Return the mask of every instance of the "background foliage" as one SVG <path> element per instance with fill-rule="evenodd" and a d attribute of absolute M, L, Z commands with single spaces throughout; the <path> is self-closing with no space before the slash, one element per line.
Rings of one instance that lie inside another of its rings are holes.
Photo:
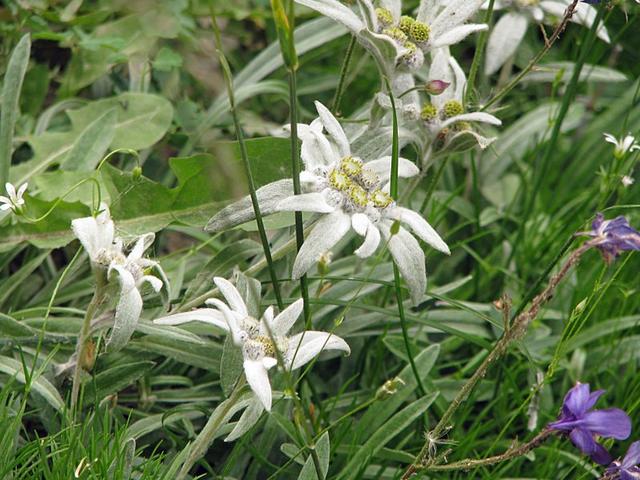
<path fill-rule="evenodd" d="M 71 355 L 92 288 L 88 262 L 71 235 L 70 219 L 88 215 L 100 189 L 123 236 L 160 231 L 154 250 L 170 278 L 172 305 L 182 306 L 211 288 L 211 278 L 249 269 L 272 295 L 258 238 L 252 225 L 211 237 L 201 227 L 223 204 L 248 192 L 214 49 L 208 3 L 197 0 L 71 1 L 9 0 L 0 7 L 0 74 L 9 77 L 9 57 L 27 31 L 32 43 L 16 114 L 10 180 L 17 184 L 29 181 L 28 216 L 45 218 L 33 224 L 0 216 L 0 478 L 173 478 L 174 458 L 200 429 L 213 407 L 221 401 L 222 337 L 206 327 L 160 328 L 149 321 L 163 310 L 152 298 L 136 335 L 123 352 L 99 354 L 83 395 L 86 416 L 81 423 L 69 423 L 62 413 L 70 384 L 54 370 Z M 428 252 L 429 300 L 408 312 L 415 360 L 427 393 L 421 396 L 409 367 L 390 287 L 393 277 L 388 259 L 363 265 L 353 258 L 336 257 L 327 276 L 310 278 L 315 326 L 340 334 L 352 346 L 352 357 L 319 362 L 300 384 L 299 395 L 317 431 L 333 426 L 315 447 L 331 479 L 397 479 L 423 443 L 423 431 L 438 420 L 448 403 L 502 331 L 502 317 L 492 302 L 507 293 L 515 310 L 545 277 L 597 210 L 628 215 L 637 226 L 640 182 L 624 188 L 619 177 L 632 174 L 638 154 L 623 164 L 614 161 L 611 146 L 602 141 L 602 132 L 640 134 L 640 68 L 638 7 L 628 1 L 626 9 L 614 8 L 605 16 L 613 44 L 598 43 L 588 54 L 579 86 L 546 170 L 540 163 L 553 123 L 587 30 L 571 25 L 538 68 L 500 104 L 498 113 L 504 124 L 490 149 L 451 155 L 425 214 L 451 246 L 451 258 Z M 555 417 L 563 394 L 577 379 L 608 390 L 604 402 L 623 408 L 637 419 L 640 304 L 637 255 L 628 255 L 609 268 L 591 251 L 531 327 L 525 339 L 498 363 L 457 413 L 450 433 L 456 458 L 485 456 L 507 449 L 515 437 L 526 438 L 532 403 L 529 393 L 540 371 L 548 382 L 536 400 L 540 426 Z M 252 167 L 258 186 L 289 175 L 289 141 L 272 137 L 288 119 L 288 91 L 269 3 L 265 0 L 214 1 L 235 82 Z M 232 445 L 218 440 L 198 468 L 208 478 L 315 478 L 291 416 L 291 404 L 282 400 L 251 432 Z M 314 99 L 331 104 L 349 38 L 341 27 L 299 7 L 296 46 L 301 63 L 298 75 L 302 121 L 312 120 Z M 532 454 L 486 470 L 436 475 L 432 478 L 592 478 L 595 470 L 565 441 L 555 440 Z M 341 108 L 342 116 L 356 122 L 366 116 L 365 104 L 380 87 L 376 67 L 360 47 L 356 47 Z M 531 28 L 514 61 L 514 69 L 523 68 L 544 43 L 540 30 Z M 396 395 L 349 414 L 370 400 L 384 381 L 397 375 L 406 383 Z M 495 78 L 479 78 L 475 95 L 480 105 L 498 91 Z M 474 39 L 455 47 L 456 57 L 468 67 L 473 59 Z M 292 237 L 288 229 L 271 232 L 275 252 Z M 430 169 L 411 201 L 418 207 L 434 173 Z M 291 258 L 284 256 L 275 263 L 280 279 L 288 279 Z M 283 294 L 290 300 L 299 296 L 295 282 L 283 282 Z M 271 217 L 266 225 L 292 225 L 292 216 Z M 13 97 L 6 86 L 2 98 L 3 119 Z M 119 148 L 104 164 L 103 156 Z"/>

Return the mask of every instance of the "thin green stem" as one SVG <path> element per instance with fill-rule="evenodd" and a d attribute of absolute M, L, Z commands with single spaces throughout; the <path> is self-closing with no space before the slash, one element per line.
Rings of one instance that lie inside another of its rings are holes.
<path fill-rule="evenodd" d="M 249 160 L 243 133 L 239 120 L 236 108 L 231 70 L 223 51 L 220 33 L 215 14 L 212 11 L 211 15 L 213 28 L 215 33 L 216 49 L 224 75 L 230 105 L 230 109 L 245 171 L 247 178 L 251 201 L 255 216 L 261 242 L 268 266 L 269 272 L 275 295 L 277 304 L 281 311 L 284 307 L 279 285 L 271 254 L 270 247 L 265 228 L 256 191 L 256 187 Z"/>
<path fill-rule="evenodd" d="M 551 48 L 555 42 L 559 37 L 566 27 L 576 8 L 580 0 L 574 0 L 567 8 L 561 22 L 556 28 L 550 38 L 545 42 L 545 46 L 539 51 L 524 69 L 487 103 L 483 106 L 481 110 L 485 110 L 503 98 L 520 83 L 521 80 L 532 70 Z M 599 22 L 593 24 L 597 25 Z"/>
<path fill-rule="evenodd" d="M 488 31 L 482 31 L 479 35 L 477 45 L 467 82 L 465 97 L 465 104 L 469 104 L 472 99 L 474 87 L 477 75 L 484 52 L 489 33 Z M 488 24 L 490 23 L 493 12 L 495 0 L 489 0 L 489 4 L 487 8 L 484 20 L 484 23 Z"/>
<path fill-rule="evenodd" d="M 86 346 L 91 330 L 91 323 L 104 299 L 105 295 L 106 279 L 106 273 L 102 271 L 96 271 L 95 274 L 96 283 L 93 297 L 87 308 L 77 342 L 75 363 L 72 381 L 72 387 L 70 403 L 70 409 L 72 416 L 75 416 L 80 386 L 80 381 L 82 366 L 86 353 Z"/>
<path fill-rule="evenodd" d="M 352 35 L 346 51 L 344 60 L 341 69 L 339 80 L 335 94 L 332 103 L 332 107 L 331 109 L 334 115 L 338 115 L 344 89 L 346 83 L 346 79 L 350 63 L 356 44 L 356 37 Z"/>
<path fill-rule="evenodd" d="M 412 371 L 416 381 L 420 395 L 425 395 L 426 391 L 422 383 L 411 349 L 411 345 L 409 340 L 407 322 L 404 310 L 404 303 L 399 270 L 394 259 L 393 263 L 394 279 L 394 287 L 404 343 L 406 351 Z M 394 96 L 388 81 L 386 81 L 387 90 L 391 101 L 392 111 L 392 156 L 390 180 L 390 195 L 397 200 L 398 196 L 399 151 L 399 130 Z M 392 226 L 392 235 L 394 234 Z"/>
<path fill-rule="evenodd" d="M 209 418 L 207 422 L 196 438 L 193 443 L 187 446 L 189 453 L 176 477 L 176 480 L 184 480 L 197 461 L 201 459 L 206 453 L 213 442 L 218 431 L 221 426 L 223 421 L 231 409 L 237 402 L 240 398 L 245 383 L 242 379 L 236 386 L 228 399 L 223 402 L 217 407 Z"/>
<path fill-rule="evenodd" d="M 547 171 L 561 132 L 561 128 L 570 106 L 576 94 L 581 72 L 587 57 L 592 48 L 595 41 L 598 27 L 605 11 L 605 8 L 600 8 L 589 31 L 581 52 L 579 57 L 574 66 L 573 73 L 565 93 L 548 142 L 541 161 L 541 166 L 529 199 L 525 206 L 525 208 L 522 218 L 529 219 L 542 184 L 547 177 Z M 519 230 L 511 252 L 508 258 L 507 265 L 513 259 L 524 234 L 525 227 L 524 222 Z M 574 0 L 572 6 L 576 4 L 578 0 Z"/>

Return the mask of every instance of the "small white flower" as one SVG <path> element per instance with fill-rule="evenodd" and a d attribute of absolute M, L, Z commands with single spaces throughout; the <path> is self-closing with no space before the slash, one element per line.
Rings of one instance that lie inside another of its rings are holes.
<path fill-rule="evenodd" d="M 0 196 L 0 211 L 3 211 L 11 209 L 16 214 L 22 207 L 25 203 L 23 196 L 29 184 L 25 183 L 23 184 L 16 190 L 13 184 L 7 182 L 5 185 L 7 196 Z"/>
<path fill-rule="evenodd" d="M 634 137 L 632 135 L 628 134 L 625 136 L 618 139 L 610 133 L 604 133 L 605 141 L 614 145 L 615 146 L 614 153 L 615 157 L 621 157 L 627 154 L 636 150 L 640 150 L 640 144 L 636 142 Z"/>
<path fill-rule="evenodd" d="M 323 254 L 328 251 L 352 230 L 365 239 L 355 252 L 361 259 L 375 254 L 383 238 L 387 241 L 389 249 L 408 285 L 415 303 L 419 301 L 426 287 L 426 276 L 424 254 L 417 240 L 402 226 L 396 234 L 391 233 L 392 225 L 398 221 L 410 228 L 414 234 L 437 250 L 449 254 L 449 248 L 439 235 L 420 214 L 409 209 L 398 206 L 388 193 L 392 158 L 388 156 L 366 162 L 352 155 L 350 144 L 340 124 L 323 104 L 315 102 L 319 117 L 309 125 L 299 125 L 298 130 L 302 141 L 301 154 L 305 169 L 299 174 L 304 193 L 283 199 L 276 208 L 281 211 L 300 211 L 324 214 L 315 225 L 306 239 L 295 260 L 292 273 L 293 278 L 299 278 L 312 268 Z M 399 177 L 410 177 L 419 173 L 418 169 L 410 160 L 399 158 Z"/>
<path fill-rule="evenodd" d="M 287 335 L 302 312 L 304 302 L 300 299 L 292 304 L 275 317 L 273 307 L 267 308 L 259 321 L 250 315 L 244 300 L 233 284 L 221 277 L 217 277 L 213 280 L 227 302 L 216 299 L 209 299 L 205 303 L 216 308 L 197 310 L 156 319 L 155 323 L 166 325 L 178 325 L 191 321 L 203 321 L 217 326 L 230 333 L 234 344 L 242 349 L 244 372 L 248 383 L 265 410 L 270 411 L 272 403 L 272 391 L 267 371 L 278 364 L 278 351 L 284 363 L 284 369 L 293 370 L 301 367 L 326 350 L 338 350 L 350 354 L 350 348 L 343 339 L 330 333 L 318 331 L 305 331 L 291 336 Z"/>
<path fill-rule="evenodd" d="M 494 5 L 495 10 L 503 9 L 508 10 L 496 23 L 492 31 L 487 44 L 485 68 L 485 74 L 490 75 L 498 71 L 517 50 L 523 39 L 530 23 L 543 23 L 551 24 L 555 23 L 556 19 L 564 17 L 565 11 L 573 0 L 497 0 Z M 577 6 L 570 21 L 590 28 L 596 17 L 596 11 L 593 6 L 580 2 Z M 597 34 L 604 41 L 609 43 L 610 39 L 606 29 L 602 23 L 598 28 Z M 487 2 L 483 8 L 487 8 Z"/>
<path fill-rule="evenodd" d="M 635 180 L 631 176 L 625 175 L 621 178 L 621 182 L 622 184 L 625 188 L 630 186 L 634 184 Z"/>
<path fill-rule="evenodd" d="M 143 257 L 143 253 L 153 242 L 155 236 L 152 232 L 138 237 L 131 251 L 126 256 L 123 250 L 123 241 L 115 236 L 115 227 L 107 206 L 103 202 L 100 206 L 100 213 L 95 216 L 72 220 L 72 230 L 87 252 L 94 268 L 105 271 L 108 281 L 117 280 L 120 286 L 120 291 L 115 313 L 114 325 L 106 344 L 113 350 L 118 350 L 126 344 L 136 328 L 142 309 L 143 303 L 140 291 L 147 282 L 155 292 L 159 292 L 163 286 L 168 289 L 168 281 L 159 263 Z M 156 275 L 151 275 L 152 270 Z"/>

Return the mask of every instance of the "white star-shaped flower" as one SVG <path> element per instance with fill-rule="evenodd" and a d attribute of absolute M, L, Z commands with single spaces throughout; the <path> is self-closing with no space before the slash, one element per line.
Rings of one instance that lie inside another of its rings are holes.
<path fill-rule="evenodd" d="M 421 215 L 412 210 L 399 206 L 388 193 L 392 158 L 387 156 L 366 162 L 352 155 L 350 144 L 340 124 L 323 104 L 315 102 L 319 117 L 309 125 L 299 125 L 298 129 L 302 142 L 302 159 L 306 168 L 299 175 L 305 193 L 284 198 L 275 208 L 281 211 L 302 211 L 323 214 L 306 239 L 295 260 L 292 274 L 293 278 L 299 278 L 311 269 L 320 257 L 352 230 L 365 239 L 355 253 L 362 258 L 369 257 L 377 251 L 383 237 L 387 242 L 392 255 L 409 286 L 414 301 L 418 302 L 426 287 L 426 275 L 423 251 L 416 239 L 401 225 L 396 234 L 391 234 L 392 226 L 396 220 L 412 230 L 414 234 L 437 250 L 449 254 L 449 248 L 437 233 Z M 399 177 L 410 177 L 419 173 L 418 168 L 409 160 L 401 158 L 399 162 Z"/>
<path fill-rule="evenodd" d="M 17 190 L 13 184 L 7 182 L 5 185 L 7 196 L 0 196 L 0 211 L 11 210 L 16 213 L 20 210 L 25 203 L 23 196 L 29 184 L 25 183 L 20 186 Z"/>
<path fill-rule="evenodd" d="M 495 10 L 503 9 L 508 11 L 495 23 L 487 44 L 485 68 L 485 74 L 490 75 L 498 71 L 511 56 L 515 54 L 525 35 L 530 23 L 546 23 L 553 24 L 556 19 L 564 17 L 565 11 L 573 0 L 497 0 L 494 5 Z M 579 2 L 570 20 L 590 28 L 596 17 L 596 11 L 593 6 Z M 604 25 L 599 25 L 597 35 L 606 42 L 610 42 L 608 33 Z"/>
<path fill-rule="evenodd" d="M 244 372 L 248 383 L 265 410 L 270 411 L 272 403 L 272 392 L 268 371 L 278 364 L 278 351 L 284 363 L 283 367 L 288 370 L 295 370 L 306 364 L 326 350 L 336 350 L 351 353 L 348 344 L 341 338 L 330 333 L 318 331 L 306 331 L 290 336 L 289 332 L 302 312 L 303 300 L 298 300 L 275 316 L 273 307 L 266 308 L 260 320 L 250 316 L 244 300 L 234 285 L 224 278 L 217 277 L 213 280 L 227 302 L 216 299 L 209 299 L 205 303 L 216 308 L 200 309 L 156 319 L 155 323 L 166 325 L 178 325 L 191 321 L 201 321 L 215 325 L 230 333 L 233 343 L 242 350 Z"/>
<path fill-rule="evenodd" d="M 636 150 L 640 150 L 640 144 L 636 142 L 635 137 L 629 134 L 618 139 L 613 135 L 609 133 L 604 133 L 605 141 L 614 145 L 615 146 L 614 153 L 615 157 L 621 157 L 627 154 Z"/>
<path fill-rule="evenodd" d="M 122 240 L 115 236 L 115 227 L 108 208 L 105 204 L 101 204 L 99 215 L 72 220 L 72 230 L 87 252 L 93 267 L 106 272 L 106 276 L 109 281 L 116 279 L 120 285 L 120 291 L 115 313 L 114 325 L 106 344 L 113 350 L 121 349 L 128 341 L 135 330 L 142 310 L 143 302 L 140 291 L 147 282 L 155 292 L 159 292 L 163 286 L 168 289 L 168 281 L 159 263 L 143 257 L 144 252 L 153 242 L 155 235 L 151 233 L 139 236 L 129 254 L 125 255 Z M 153 271 L 155 275 L 149 273 Z"/>

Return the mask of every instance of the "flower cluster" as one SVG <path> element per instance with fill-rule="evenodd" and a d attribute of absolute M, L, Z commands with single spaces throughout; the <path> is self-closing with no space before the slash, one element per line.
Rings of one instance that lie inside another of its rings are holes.
<path fill-rule="evenodd" d="M 27 189 L 28 185 L 26 182 L 17 189 L 16 189 L 14 185 L 10 183 L 6 183 L 5 187 L 7 196 L 0 196 L 0 211 L 12 210 L 15 214 L 21 211 L 25 203 L 23 196 Z"/>
<path fill-rule="evenodd" d="M 143 302 L 141 292 L 143 286 L 148 283 L 154 292 L 159 292 L 163 287 L 168 289 L 168 282 L 159 262 L 143 257 L 144 252 L 153 244 L 155 235 L 151 232 L 136 238 L 133 248 L 126 255 L 123 240 L 115 235 L 115 226 L 107 206 L 104 202 L 100 206 L 98 215 L 72 220 L 72 230 L 87 252 L 96 275 L 105 276 L 108 282 L 116 278 L 121 288 L 115 312 L 114 325 L 106 344 L 113 350 L 118 350 L 126 344 L 135 330 L 142 310 Z"/>
<path fill-rule="evenodd" d="M 631 227 L 627 219 L 623 215 L 610 220 L 605 220 L 603 213 L 598 213 L 595 218 L 592 224 L 592 230 L 577 234 L 591 237 L 586 244 L 598 249 L 607 263 L 611 263 L 622 251 L 640 250 L 640 232 Z"/>

